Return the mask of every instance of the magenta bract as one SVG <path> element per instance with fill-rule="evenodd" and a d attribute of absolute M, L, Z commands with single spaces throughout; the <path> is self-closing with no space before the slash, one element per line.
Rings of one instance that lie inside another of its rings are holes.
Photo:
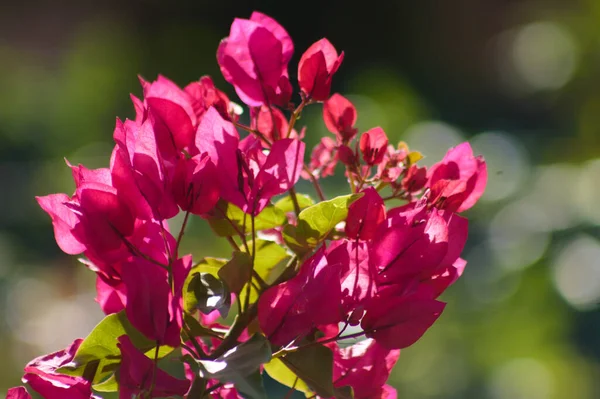
<path fill-rule="evenodd" d="M 35 359 L 26 366 L 23 381 L 46 398 L 91 398 L 93 390 L 119 390 L 119 398 L 181 396 L 189 399 L 204 395 L 216 398 L 266 397 L 261 374 L 265 369 L 279 382 L 304 381 L 306 397 L 345 397 L 351 388 L 356 399 L 396 399 L 396 391 L 386 383 L 401 349 L 416 343 L 434 323 L 447 305 L 436 299 L 462 275 L 467 262 L 460 257 L 468 236 L 468 221 L 457 213 L 470 209 L 483 193 L 487 178 L 486 162 L 465 143 L 449 150 L 444 159 L 428 169 L 417 164 L 422 154 L 409 151 L 407 144 L 390 145 L 386 133 L 378 126 L 357 137 L 357 109 L 341 94 L 331 94 L 332 80 L 343 58 L 326 38 L 316 42 L 301 56 L 298 67 L 299 101 L 296 105 L 287 69 L 295 47 L 285 29 L 273 19 L 256 11 L 249 19 L 234 19 L 229 35 L 220 44 L 216 55 L 222 74 L 248 108 L 246 115 L 206 76 L 182 88 L 162 75 L 152 82 L 140 79 L 144 97 L 131 96 L 136 118 L 116 122 L 113 137 L 115 144 L 108 168 L 93 169 L 70 165 L 75 185 L 74 194 L 53 194 L 36 198 L 41 208 L 50 216 L 57 245 L 67 254 L 84 256 L 79 260 L 96 274 L 96 301 L 107 316 L 84 343 L 80 339 L 64 350 Z M 202 217 L 232 251 L 231 259 L 215 258 L 209 250 L 198 259 L 180 253 L 187 226 Z M 317 138 L 308 161 L 304 136 L 312 132 L 299 125 L 304 108 L 323 101 L 323 123 L 334 136 Z M 156 364 L 173 347 L 180 355 L 167 358 L 184 364 L 186 380 L 175 379 Z M 348 184 L 347 194 L 326 200 L 330 190 L 339 190 L 339 185 L 320 185 L 335 172 L 339 160 Z M 8 398 L 30 398 L 24 387 L 11 388 Z M 297 192 L 306 184 L 314 185 L 314 196 Z M 230 326 L 220 317 L 237 312 Z M 337 343 L 351 338 L 359 340 L 348 347 Z M 67 365 L 72 376 L 56 371 Z M 300 176 L 309 181 L 297 184 Z"/>

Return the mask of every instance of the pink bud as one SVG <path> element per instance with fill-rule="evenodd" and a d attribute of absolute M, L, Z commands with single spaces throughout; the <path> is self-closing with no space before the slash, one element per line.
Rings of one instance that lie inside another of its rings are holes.
<path fill-rule="evenodd" d="M 363 190 L 364 195 L 349 206 L 346 222 L 345 231 L 349 239 L 355 239 L 368 240 L 372 239 L 378 226 L 386 218 L 386 209 L 383 200 L 378 193 L 372 186 Z"/>
<path fill-rule="evenodd" d="M 329 131 L 337 136 L 339 142 L 348 143 L 356 134 L 358 130 L 354 127 L 357 117 L 357 113 L 353 104 L 340 94 L 337 93 L 332 95 L 329 99 L 324 102 L 323 109 L 323 118 L 326 126 Z"/>
<path fill-rule="evenodd" d="M 301 89 L 307 98 L 319 101 L 325 101 L 329 97 L 331 86 L 332 76 L 338 69 L 343 59 L 343 52 L 338 56 L 337 51 L 329 41 L 324 38 L 311 45 L 301 57 L 298 68 L 298 81 Z"/>
<path fill-rule="evenodd" d="M 362 134 L 359 145 L 365 162 L 370 166 L 376 165 L 382 162 L 388 144 L 388 140 L 386 134 L 380 127 L 376 127 Z"/>
<path fill-rule="evenodd" d="M 291 86 L 289 82 L 287 68 L 293 52 L 293 44 L 288 34 L 275 20 L 261 13 L 254 12 L 249 20 L 243 19 L 235 19 L 231 27 L 229 36 L 221 41 L 217 53 L 217 59 L 225 80 L 232 84 L 241 100 L 246 104 L 253 107 L 274 104 L 286 106 L 291 94 Z"/>
<path fill-rule="evenodd" d="M 431 190 L 430 201 L 440 208 L 458 212 L 462 212 L 472 207 L 484 192 L 487 180 L 487 166 L 482 156 L 474 157 L 469 143 L 465 142 L 449 150 L 442 161 L 432 166 L 428 175 L 428 186 Z"/>

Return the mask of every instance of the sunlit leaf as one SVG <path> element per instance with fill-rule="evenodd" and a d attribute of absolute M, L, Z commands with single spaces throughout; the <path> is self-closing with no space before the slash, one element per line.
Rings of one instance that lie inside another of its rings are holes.
<path fill-rule="evenodd" d="M 216 207 L 217 211 L 215 216 L 208 219 L 208 221 L 213 230 L 218 236 L 225 237 L 238 236 L 240 233 L 251 234 L 251 216 L 245 213 L 239 208 L 234 205 L 221 200 Z M 255 230 L 259 231 L 281 226 L 288 222 L 285 213 L 281 210 L 272 205 L 267 205 L 260 214 L 255 217 Z"/>
<path fill-rule="evenodd" d="M 274 206 L 280 210 L 285 213 L 293 212 L 295 210 L 293 202 L 290 196 L 286 196 L 275 203 Z M 300 209 L 302 210 L 315 204 L 310 196 L 303 194 L 297 193 L 296 196 L 298 203 Z"/>
<path fill-rule="evenodd" d="M 297 351 L 292 352 L 281 358 L 281 361 L 313 391 L 319 396 L 324 397 L 334 397 L 336 393 L 333 384 L 333 354 L 330 349 L 322 345 L 311 345 Z"/>
<path fill-rule="evenodd" d="M 58 372 L 74 376 L 84 376 L 95 384 L 102 382 L 114 372 L 121 359 L 119 347 L 117 347 L 118 337 L 127 334 L 136 347 L 144 352 L 152 350 L 155 346 L 155 342 L 148 339 L 133 327 L 126 317 L 125 312 L 121 312 L 106 316 L 92 331 L 84 340 L 79 347 L 72 361 L 60 368 Z M 159 357 L 164 357 L 174 349 L 167 346 L 160 348 Z"/>
<path fill-rule="evenodd" d="M 283 231 L 284 239 L 291 249 L 300 254 L 308 251 L 308 249 L 316 247 L 329 233 L 335 226 L 346 218 L 348 213 L 348 207 L 363 195 L 359 193 L 342 196 L 326 201 L 321 202 L 307 208 L 300 212 L 296 226 L 286 225 Z"/>
<path fill-rule="evenodd" d="M 214 360 L 201 360 L 197 363 L 200 367 L 200 374 L 203 378 L 214 379 L 224 382 L 232 382 L 244 397 L 255 399 L 266 399 L 266 395 L 260 374 L 260 366 L 268 361 L 271 357 L 271 351 L 269 342 L 262 334 L 254 334 L 250 339 L 233 348 L 220 357 Z"/>
<path fill-rule="evenodd" d="M 264 367 L 265 371 L 275 380 L 284 385 L 309 395 L 313 392 L 303 380 L 302 380 L 278 358 L 273 358 L 270 362 L 265 364 Z"/>
<path fill-rule="evenodd" d="M 233 254 L 232 259 L 228 262 L 219 270 L 218 275 L 225 283 L 232 293 L 238 294 L 243 287 L 250 279 L 252 268 L 252 259 L 250 255 L 244 252 L 234 251 Z"/>

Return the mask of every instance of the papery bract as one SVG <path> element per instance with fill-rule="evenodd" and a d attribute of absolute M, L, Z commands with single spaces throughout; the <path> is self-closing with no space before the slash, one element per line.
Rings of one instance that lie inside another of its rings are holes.
<path fill-rule="evenodd" d="M 153 360 L 149 358 L 137 349 L 133 344 L 128 336 L 124 335 L 118 338 L 118 346 L 121 352 L 122 360 L 118 372 L 119 388 L 119 399 L 130 399 L 143 392 L 150 394 L 149 397 L 165 397 L 175 395 L 183 396 L 188 390 L 190 383 L 186 380 L 180 380 L 168 374 L 156 366 Z"/>
<path fill-rule="evenodd" d="M 437 319 L 444 309 L 445 304 L 430 297 L 427 289 L 422 293 L 418 291 L 409 295 L 394 295 L 399 289 L 390 287 L 390 289 L 374 298 L 366 305 L 366 312 L 361 321 L 361 326 L 366 333 L 366 337 L 373 337 L 377 343 L 388 349 L 400 349 L 405 348 L 415 343 Z"/>
<path fill-rule="evenodd" d="M 176 347 L 180 344 L 180 334 L 182 323 L 182 305 L 181 301 L 182 295 L 181 291 L 186 275 L 185 271 L 191 267 L 191 258 L 184 258 L 173 263 L 173 269 L 175 284 L 172 290 L 168 280 L 166 271 L 158 266 L 140 258 L 131 258 L 123 267 L 123 281 L 126 287 L 127 297 L 125 310 L 129 321 L 148 338 L 161 344 Z"/>
<path fill-rule="evenodd" d="M 105 314 L 113 314 L 125 309 L 126 297 L 124 284 L 120 281 L 110 281 L 100 274 L 98 273 L 96 281 L 96 289 L 97 293 L 96 300 Z"/>
<path fill-rule="evenodd" d="M 187 159 L 182 158 L 177 165 L 173 181 L 173 193 L 176 200 L 181 209 L 197 215 L 201 215 L 206 213 L 212 209 L 219 199 L 219 181 L 216 167 L 208 155 L 204 154 Z"/>
<path fill-rule="evenodd" d="M 416 192 L 422 189 L 425 185 L 427 181 L 427 171 L 425 167 L 419 167 L 416 165 L 411 165 L 402 181 L 402 187 L 408 192 Z"/>
<path fill-rule="evenodd" d="M 261 13 L 254 12 L 249 20 L 236 18 L 232 24 L 229 36 L 222 40 L 217 51 L 217 59 L 225 80 L 232 84 L 241 100 L 249 106 L 257 106 L 274 104 L 281 105 L 286 105 L 291 95 L 291 87 L 288 76 L 287 67 L 293 53 L 293 44 L 286 31 L 275 20 Z"/>
<path fill-rule="evenodd" d="M 377 165 L 383 160 L 388 143 L 388 139 L 384 131 L 380 127 L 376 127 L 362 134 L 359 142 L 364 161 L 370 166 Z"/>
<path fill-rule="evenodd" d="M 287 138 L 287 133 L 289 128 L 289 124 L 286 117 L 283 114 L 278 108 L 263 106 L 256 112 L 256 129 L 266 137 L 271 142 L 284 138 Z"/>
<path fill-rule="evenodd" d="M 432 166 L 428 174 L 428 185 L 431 189 L 430 201 L 437 204 L 440 208 L 447 209 L 451 211 L 462 212 L 470 208 L 474 205 L 484 192 L 487 180 L 487 168 L 485 162 L 481 156 L 474 157 L 473 152 L 469 143 L 465 142 L 449 150 L 446 154 L 442 161 Z"/>
<path fill-rule="evenodd" d="M 341 311 L 340 306 L 341 298 L 340 275 L 339 268 L 330 266 L 325 255 L 325 248 L 321 248 L 312 257 L 303 263 L 297 276 L 264 292 L 258 302 L 258 318 L 261 329 L 274 345 L 284 345 L 299 337 L 303 336 L 316 326 L 332 324 L 341 320 Z"/>
<path fill-rule="evenodd" d="M 309 167 L 315 177 L 326 177 L 334 174 L 335 167 L 338 160 L 335 141 L 329 137 L 323 137 L 319 143 L 314 148 L 312 152 Z M 308 175 L 303 175 L 304 178 L 308 178 Z"/>
<path fill-rule="evenodd" d="M 172 165 L 167 165 L 160 154 L 152 126 L 149 120 L 139 124 L 129 120 L 122 123 L 118 119 L 113 138 L 117 144 L 114 150 L 111 161 L 111 171 L 112 181 L 120 197 L 129 200 L 130 207 L 137 210 L 137 217 L 141 219 L 148 219 L 153 218 L 158 220 L 171 218 L 178 213 L 178 209 L 171 193 L 170 178 Z"/>
<path fill-rule="evenodd" d="M 65 194 L 49 194 L 51 195 L 40 197 L 36 197 L 37 202 L 44 211 L 48 213 L 52 220 L 55 238 L 58 245 L 66 254 L 75 255 L 85 252 L 86 246 L 73 236 L 73 230 L 75 226 L 79 221 L 79 216 L 66 204 L 71 202 L 71 198 Z"/>
<path fill-rule="evenodd" d="M 339 240 L 332 244 L 327 252 L 327 260 L 329 264 L 328 268 L 335 268 L 340 269 L 341 306 L 348 317 L 350 325 L 358 325 L 364 311 L 364 303 L 375 294 L 376 290 L 375 272 L 369 263 L 369 253 L 367 243 L 363 242 L 346 240 Z"/>
<path fill-rule="evenodd" d="M 355 239 L 368 240 L 372 239 L 380 223 L 385 219 L 386 215 L 385 205 L 382 198 L 374 188 L 370 187 L 361 191 L 364 195 L 356 201 L 350 205 L 346 222 L 345 231 L 348 238 Z"/>
<path fill-rule="evenodd" d="M 430 212 L 424 208 L 414 208 L 410 206 L 403 207 L 401 212 L 389 212 L 387 221 L 382 224 L 374 236 L 370 259 L 377 271 L 379 283 L 385 284 L 397 282 L 406 277 L 417 276 L 421 274 L 431 272 L 439 266 L 448 252 L 448 228 L 447 223 L 440 213 L 435 210 Z"/>
<path fill-rule="evenodd" d="M 6 399 L 31 399 L 31 395 L 27 392 L 26 388 L 22 386 L 18 387 L 10 388 L 7 393 Z"/>
<path fill-rule="evenodd" d="M 193 82 L 187 85 L 183 90 L 193 99 L 192 106 L 199 121 L 206 111 L 212 106 L 217 110 L 224 119 L 228 119 L 233 114 L 232 109 L 232 105 L 227 95 L 215 87 L 213 80 L 208 76 L 202 76 L 199 81 Z"/>
<path fill-rule="evenodd" d="M 358 130 L 354 127 L 357 117 L 357 112 L 355 107 L 348 99 L 337 93 L 335 93 L 323 103 L 323 119 L 328 130 L 335 135 L 340 143 L 348 143 L 356 134 Z"/>
<path fill-rule="evenodd" d="M 83 399 L 96 398 L 91 392 L 91 383 L 82 377 L 68 376 L 57 372 L 56 370 L 72 361 L 74 356 L 82 341 L 81 339 L 77 339 L 73 343 L 63 350 L 52 353 L 35 359 L 26 365 L 24 371 L 23 382 L 28 383 L 31 388 L 47 399 Z"/>
<path fill-rule="evenodd" d="M 332 77 L 338 69 L 343 59 L 343 52 L 338 56 L 336 49 L 327 39 L 323 38 L 310 46 L 302 56 L 299 62 L 298 69 L 298 82 L 300 87 L 306 98 L 312 99 L 318 101 L 325 101 L 329 97 L 331 86 Z"/>
<path fill-rule="evenodd" d="M 149 83 L 140 78 L 144 93 L 144 100 L 152 117 L 152 123 L 156 136 L 157 145 L 163 157 L 170 159 L 176 156 L 178 152 L 192 145 L 198 120 L 193 106 L 194 100 L 189 94 L 167 78 L 159 75 L 155 82 Z"/>
<path fill-rule="evenodd" d="M 334 364 L 333 375 L 336 387 L 340 387 L 349 385 L 353 388 L 354 394 L 354 398 L 359 399 L 384 398 L 385 384 L 393 367 L 399 358 L 400 350 L 394 349 L 389 349 L 382 346 L 373 339 L 367 339 L 347 347 L 338 349 L 334 351 Z"/>

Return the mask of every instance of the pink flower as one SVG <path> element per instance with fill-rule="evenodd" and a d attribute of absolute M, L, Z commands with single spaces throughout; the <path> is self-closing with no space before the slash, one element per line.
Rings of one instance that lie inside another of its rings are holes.
<path fill-rule="evenodd" d="M 391 145 L 387 145 L 383 158 L 377 167 L 377 173 L 375 178 L 395 185 L 396 182 L 405 170 L 405 161 L 408 155 L 408 150 L 404 147 L 395 148 Z"/>
<path fill-rule="evenodd" d="M 143 88 L 145 105 L 149 109 L 148 113 L 152 116 L 152 125 L 156 135 L 156 145 L 167 160 L 176 156 L 181 150 L 186 149 L 193 144 L 198 118 L 194 109 L 195 101 L 191 95 L 160 74 L 155 82 L 149 83 L 140 78 Z"/>
<path fill-rule="evenodd" d="M 389 211 L 387 222 L 382 224 L 374 236 L 370 254 L 370 258 L 377 271 L 377 279 L 380 284 L 389 284 L 402 282 L 408 277 L 414 277 L 436 270 L 444 259 L 448 251 L 448 227 L 447 223 L 441 214 L 435 210 L 429 212 L 423 208 L 415 208 L 410 204 L 396 210 Z"/>
<path fill-rule="evenodd" d="M 370 166 L 376 165 L 382 162 L 388 143 L 387 137 L 384 131 L 380 127 L 376 127 L 362 134 L 360 141 L 360 149 L 362 153 L 364 161 Z"/>
<path fill-rule="evenodd" d="M 314 176 L 318 178 L 330 176 L 334 174 L 338 159 L 334 140 L 329 137 L 322 137 L 320 142 L 314 148 L 311 155 L 310 168 Z M 303 176 L 304 178 L 308 178 L 308 176 Z"/>
<path fill-rule="evenodd" d="M 77 339 L 69 346 L 63 350 L 52 353 L 35 359 L 26 365 L 24 371 L 23 382 L 28 383 L 31 388 L 47 399 L 83 399 L 96 398 L 91 392 L 91 383 L 82 377 L 78 377 L 68 376 L 57 372 L 56 370 L 72 361 L 78 348 L 83 340 Z"/>
<path fill-rule="evenodd" d="M 291 39 L 285 30 L 275 20 L 261 13 L 254 12 L 249 19 L 235 19 L 231 27 L 229 36 L 222 40 L 217 51 L 217 59 L 225 80 L 232 84 L 241 100 L 247 105 L 255 107 L 263 105 L 287 105 L 292 91 L 288 76 L 287 67 L 294 50 Z"/>
<path fill-rule="evenodd" d="M 331 87 L 332 77 L 338 69 L 343 59 L 343 52 L 338 56 L 336 49 L 327 39 L 324 38 L 311 45 L 301 57 L 298 68 L 298 81 L 301 89 L 307 98 L 319 101 L 325 101 L 329 96 Z"/>
<path fill-rule="evenodd" d="M 469 143 L 465 142 L 449 150 L 442 161 L 432 166 L 428 175 L 428 186 L 431 190 L 429 201 L 442 209 L 447 209 L 451 211 L 462 212 L 472 207 L 484 192 L 487 180 L 487 168 L 484 160 L 481 156 L 475 157 Z"/>
<path fill-rule="evenodd" d="M 258 318 L 261 329 L 274 345 L 284 345 L 308 333 L 313 327 L 336 323 L 341 320 L 341 312 L 340 305 L 341 301 L 340 272 L 338 267 L 332 267 L 325 256 L 325 250 L 323 246 L 309 259 L 303 263 L 298 274 L 290 280 L 266 290 L 260 298 L 258 304 Z"/>
<path fill-rule="evenodd" d="M 125 310 L 129 322 L 148 338 L 161 344 L 176 347 L 180 345 L 180 335 L 182 323 L 182 293 L 183 283 L 191 266 L 191 257 L 186 257 L 173 262 L 174 290 L 172 291 L 168 279 L 166 270 L 141 258 L 131 258 L 122 267 L 122 276 L 127 295 Z"/>
<path fill-rule="evenodd" d="M 190 212 L 197 215 L 203 215 L 211 210 L 217 202 L 219 198 L 219 183 L 217 170 L 214 164 L 206 154 L 187 159 L 182 158 L 177 165 L 172 185 L 174 197 L 182 210 Z"/>
<path fill-rule="evenodd" d="M 199 127 L 196 139 L 197 147 L 208 154 L 219 172 L 220 191 L 223 199 L 237 206 L 247 213 L 256 215 L 261 212 L 273 196 L 281 194 L 290 189 L 298 180 L 302 169 L 304 154 L 304 143 L 295 139 L 286 138 L 274 142 L 267 154 L 259 139 L 251 135 L 240 141 L 238 133 L 230 122 L 224 120 L 212 107 L 205 115 Z"/>
<path fill-rule="evenodd" d="M 128 200 L 131 208 L 136 210 L 137 217 L 141 219 L 155 219 L 160 220 L 172 218 L 178 213 L 178 208 L 171 193 L 170 177 L 172 166 L 166 162 L 160 154 L 153 128 L 149 120 L 139 124 L 128 120 L 122 123 L 118 119 L 114 134 L 114 139 L 117 144 L 113 152 L 111 162 L 111 171 L 112 181 L 121 198 Z"/>
<path fill-rule="evenodd" d="M 266 137 L 271 142 L 284 138 L 287 138 L 287 134 L 289 127 L 288 121 L 283 114 L 278 108 L 272 107 L 262 106 L 256 114 L 256 129 Z"/>
<path fill-rule="evenodd" d="M 126 297 L 124 284 L 120 281 L 112 281 L 105 278 L 102 274 L 98 273 L 96 280 L 96 287 L 97 295 L 95 299 L 98 303 L 105 314 L 113 314 L 125 309 Z"/>
<path fill-rule="evenodd" d="M 72 255 L 76 255 L 85 251 L 86 247 L 83 243 L 76 239 L 73 234 L 73 230 L 75 226 L 79 221 L 78 215 L 70 208 L 67 205 L 71 200 L 67 194 L 52 194 L 51 195 L 40 197 L 39 195 L 36 199 L 41 208 L 51 217 L 54 230 L 55 239 L 59 247 L 66 253 Z"/>
<path fill-rule="evenodd" d="M 186 380 L 180 380 L 168 374 L 156 366 L 153 361 L 137 349 L 132 343 L 128 336 L 124 335 L 118 338 L 119 343 L 117 344 L 121 352 L 122 359 L 120 367 L 118 372 L 119 376 L 119 399 L 129 399 L 135 397 L 143 392 L 150 394 L 150 397 L 165 397 L 175 395 L 182 396 L 188 391 L 190 383 Z"/>
<path fill-rule="evenodd" d="M 427 172 L 426 167 L 419 167 L 415 164 L 412 164 L 408 170 L 405 177 L 402 180 L 402 186 L 407 192 L 412 193 L 420 191 L 425 185 L 427 181 Z"/>
<path fill-rule="evenodd" d="M 346 240 L 341 240 L 333 243 L 327 251 L 327 261 L 329 264 L 328 268 L 335 268 L 340 269 L 341 306 L 351 325 L 358 325 L 364 312 L 364 304 L 375 294 L 376 290 L 375 274 L 373 269 L 369 263 L 369 253 L 367 243 L 363 242 Z"/>
<path fill-rule="evenodd" d="M 31 399 L 31 395 L 27 392 L 26 388 L 22 386 L 18 387 L 10 388 L 7 393 L 6 399 Z"/>
<path fill-rule="evenodd" d="M 334 352 L 334 364 L 333 375 L 336 387 L 341 387 L 349 385 L 354 389 L 354 398 L 359 399 L 386 398 L 385 394 L 390 387 L 385 385 L 392 369 L 398 359 L 401 351 L 397 349 L 387 349 L 372 339 L 365 340 L 344 348 L 337 348 Z M 388 395 L 387 399 L 391 399 Z"/>
<path fill-rule="evenodd" d="M 401 288 L 397 287 L 389 287 L 389 289 L 381 292 L 366 305 L 366 312 L 361 321 L 361 326 L 368 337 L 374 338 L 377 343 L 388 349 L 401 349 L 413 345 L 431 326 L 443 311 L 445 304 L 432 298 L 428 290 L 424 289 L 407 295 L 397 295 Z"/>
<path fill-rule="evenodd" d="M 209 76 L 202 76 L 199 81 L 190 83 L 184 89 L 185 92 L 190 95 L 193 100 L 192 102 L 192 106 L 199 121 L 206 111 L 212 106 L 219 112 L 224 119 L 228 119 L 232 113 L 230 108 L 231 106 L 230 101 L 226 94 L 216 88 L 212 80 Z"/>
<path fill-rule="evenodd" d="M 346 222 L 345 231 L 348 238 L 353 239 L 369 240 L 372 239 L 378 226 L 386 217 L 386 209 L 383 200 L 374 188 L 369 187 L 361 191 L 364 195 L 349 206 Z"/>
<path fill-rule="evenodd" d="M 357 130 L 354 126 L 357 118 L 357 113 L 355 107 L 348 99 L 337 93 L 335 93 L 323 103 L 323 118 L 326 126 L 329 131 L 337 136 L 338 142 L 347 143 L 356 135 Z"/>

